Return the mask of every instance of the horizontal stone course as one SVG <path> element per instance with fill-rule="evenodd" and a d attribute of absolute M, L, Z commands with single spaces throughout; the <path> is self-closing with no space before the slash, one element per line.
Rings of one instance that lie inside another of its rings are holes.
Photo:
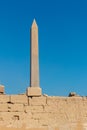
<path fill-rule="evenodd" d="M 43 107 L 44 106 L 25 106 L 25 111 L 28 112 L 44 112 Z"/>
<path fill-rule="evenodd" d="M 85 97 L 52 97 L 48 96 L 34 97 L 31 98 L 26 96 L 27 95 L 0 95 L 1 96 L 0 103 L 0 125 L 11 126 L 15 126 L 18 122 L 18 126 L 22 126 L 22 123 L 25 123 L 27 128 L 49 128 L 48 130 L 52 129 L 50 128 L 52 127 L 57 128 L 58 126 L 59 130 L 70 130 L 69 126 L 65 126 L 62 124 L 70 124 L 75 123 L 73 124 L 77 123 L 80 119 L 82 123 L 87 123 L 87 98 Z M 75 124 L 73 128 L 72 126 L 72 130 L 74 130 L 75 126 Z M 29 103 L 28 101 L 29 99 Z M 86 128 L 86 125 L 85 126 Z"/>
<path fill-rule="evenodd" d="M 49 120 L 49 113 L 45 112 L 34 112 L 32 116 L 33 119 L 36 119 L 41 120 L 41 119 L 45 120 Z"/>
<path fill-rule="evenodd" d="M 51 112 L 56 113 L 58 110 L 58 106 L 54 105 L 55 106 L 50 106 L 46 105 L 44 108 L 44 111 L 46 112 L 50 112 L 53 113 Z"/>
<path fill-rule="evenodd" d="M 19 117 L 20 124 L 23 119 L 23 121 L 26 120 L 26 113 L 22 112 L 18 112 L 14 111 L 16 112 L 0 112 L 0 118 L 4 118 L 3 119 L 4 122 L 2 123 L 8 122 L 6 123 L 10 124 L 8 123 L 12 122 L 18 118 L 15 117 Z M 1 123 L 1 122 L 0 121 L 0 123 Z"/>
<path fill-rule="evenodd" d="M 26 128 L 25 127 L 17 128 L 12 128 L 4 127 L 0 127 L 0 130 L 26 130 Z M 50 130 L 47 128 L 36 128 L 32 127 L 34 128 L 30 128 L 27 130 Z M 60 130 L 58 129 L 52 129 L 55 130 Z"/>
<path fill-rule="evenodd" d="M 11 112 L 24 112 L 24 108 L 23 104 L 8 104 L 8 111 Z"/>
<path fill-rule="evenodd" d="M 47 105 L 51 106 L 56 105 L 58 105 L 59 102 L 62 101 L 62 103 L 66 101 L 68 99 L 65 97 L 54 97 L 48 96 L 47 99 Z"/>

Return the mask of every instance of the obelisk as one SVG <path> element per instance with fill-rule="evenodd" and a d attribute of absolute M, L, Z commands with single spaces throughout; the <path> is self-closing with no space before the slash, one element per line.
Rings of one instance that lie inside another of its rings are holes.
<path fill-rule="evenodd" d="M 30 34 L 30 87 L 28 87 L 27 91 L 27 95 L 30 96 L 41 96 L 41 92 L 42 94 L 39 82 L 39 58 L 38 43 L 38 27 L 36 22 L 35 19 L 34 20 L 31 27 Z"/>

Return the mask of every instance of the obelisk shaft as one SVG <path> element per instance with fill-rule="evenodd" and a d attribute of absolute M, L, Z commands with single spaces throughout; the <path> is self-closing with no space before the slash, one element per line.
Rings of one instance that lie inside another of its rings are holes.
<path fill-rule="evenodd" d="M 32 25 L 31 28 L 31 33 L 30 40 L 31 38 L 30 45 L 30 87 L 27 88 L 27 96 L 31 96 L 29 97 L 36 96 L 41 96 L 42 95 L 42 91 L 39 85 L 39 59 L 38 44 L 38 27 L 35 20 L 34 20 Z"/>
<path fill-rule="evenodd" d="M 31 41 L 30 45 L 31 43 L 30 47 L 31 45 L 30 50 L 31 48 L 30 53 L 30 87 L 39 87 L 39 57 L 38 53 L 39 55 L 38 48 L 38 27 L 35 20 L 34 20 L 32 25 L 31 28 L 31 34 L 30 39 L 31 37 Z"/>

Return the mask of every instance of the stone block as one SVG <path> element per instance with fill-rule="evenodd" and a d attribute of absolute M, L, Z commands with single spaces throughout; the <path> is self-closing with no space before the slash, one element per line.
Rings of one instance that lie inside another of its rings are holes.
<path fill-rule="evenodd" d="M 46 112 L 57 113 L 58 109 L 58 106 L 55 105 L 51 106 L 46 105 L 45 107 L 44 105 L 44 111 Z"/>
<path fill-rule="evenodd" d="M 27 90 L 26 94 L 28 95 L 26 96 L 31 96 L 29 97 L 36 96 L 37 97 L 42 95 L 42 92 L 40 87 L 28 87 Z"/>
<path fill-rule="evenodd" d="M 9 102 L 9 95 L 0 95 L 0 103 L 5 103 Z"/>
<path fill-rule="evenodd" d="M 24 108 L 23 104 L 8 104 L 8 111 L 11 112 L 24 112 Z"/>
<path fill-rule="evenodd" d="M 10 99 L 12 103 L 24 104 L 28 104 L 28 99 L 26 95 L 11 95 Z"/>
<path fill-rule="evenodd" d="M 38 120 L 36 119 L 31 118 L 30 120 L 26 120 L 26 124 L 27 128 L 38 128 L 39 124 Z"/>
<path fill-rule="evenodd" d="M 73 97 L 74 96 L 76 97 L 80 96 L 75 93 L 77 92 L 70 92 L 69 95 L 69 97 Z"/>
<path fill-rule="evenodd" d="M 0 102 L 0 112 L 8 112 L 8 108 L 7 103 L 1 104 Z"/>
<path fill-rule="evenodd" d="M 35 120 L 49 120 L 49 114 L 51 113 L 43 112 L 36 112 L 35 114 L 35 111 L 32 115 L 32 118 Z"/>
<path fill-rule="evenodd" d="M 39 124 L 42 126 L 48 126 L 50 122 L 50 119 L 48 118 L 46 119 L 41 119 L 39 120 Z M 52 122 L 51 121 L 51 123 L 52 123 Z"/>
<path fill-rule="evenodd" d="M 15 120 L 16 116 L 17 118 L 18 116 L 20 121 L 25 121 L 26 119 L 26 115 L 27 117 L 26 113 L 20 112 L 0 112 L 0 117 L 3 117 L 3 120 L 9 123 L 10 121 Z"/>
<path fill-rule="evenodd" d="M 29 105 L 37 106 L 40 105 L 38 106 L 42 105 L 40 106 L 45 105 L 46 105 L 46 97 L 42 96 L 40 97 L 35 97 L 29 98 Z"/>
<path fill-rule="evenodd" d="M 59 101 L 62 100 L 58 97 L 52 97 L 48 96 L 47 99 L 47 105 L 52 106 L 56 105 L 57 106 Z"/>
<path fill-rule="evenodd" d="M 25 111 L 28 112 L 43 112 L 44 110 L 43 111 L 43 106 L 25 106 Z"/>

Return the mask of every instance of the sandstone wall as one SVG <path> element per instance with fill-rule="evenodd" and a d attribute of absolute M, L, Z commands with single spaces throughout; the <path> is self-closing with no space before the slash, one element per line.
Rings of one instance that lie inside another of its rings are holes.
<path fill-rule="evenodd" d="M 11 129 L 11 130 L 18 129 L 16 128 L 23 130 L 27 129 L 32 130 L 72 130 L 87 130 L 87 98 L 85 97 L 52 97 L 48 96 L 34 97 L 31 98 L 26 96 L 27 95 L 0 95 L 0 125 L 1 129 L 5 127 L 8 127 L 4 129 L 6 130 Z"/>

